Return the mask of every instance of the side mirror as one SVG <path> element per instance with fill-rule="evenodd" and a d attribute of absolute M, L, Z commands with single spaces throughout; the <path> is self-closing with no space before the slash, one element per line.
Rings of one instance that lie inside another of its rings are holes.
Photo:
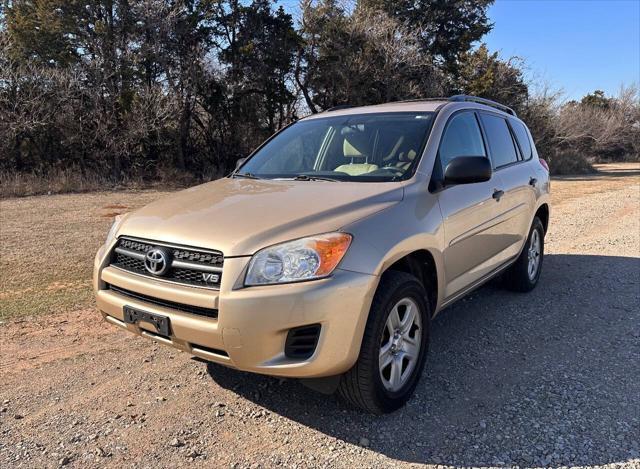
<path fill-rule="evenodd" d="M 246 161 L 247 158 L 240 158 L 236 161 L 235 170 L 238 170 L 242 164 Z"/>
<path fill-rule="evenodd" d="M 448 163 L 445 169 L 444 176 L 444 185 L 459 184 L 466 184 L 482 182 L 490 180 L 492 175 L 492 169 L 490 160 L 486 157 L 482 156 L 461 156 L 455 158 Z"/>

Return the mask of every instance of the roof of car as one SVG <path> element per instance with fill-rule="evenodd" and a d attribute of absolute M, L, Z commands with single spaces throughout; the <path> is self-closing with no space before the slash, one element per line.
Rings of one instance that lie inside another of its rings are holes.
<path fill-rule="evenodd" d="M 456 104 L 461 108 L 489 109 L 507 114 L 517 118 L 514 110 L 502 104 L 480 97 L 468 95 L 457 95 L 446 98 L 432 98 L 401 101 L 369 106 L 360 106 L 356 107 L 347 105 L 337 106 L 320 113 L 310 115 L 304 119 L 314 119 L 332 116 L 364 114 L 369 113 L 400 112 L 434 112 L 438 110 L 443 106 L 449 104 L 451 105 Z"/>

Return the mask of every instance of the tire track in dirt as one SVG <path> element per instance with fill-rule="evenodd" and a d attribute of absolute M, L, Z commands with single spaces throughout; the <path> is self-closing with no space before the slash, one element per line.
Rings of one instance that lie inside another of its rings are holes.
<path fill-rule="evenodd" d="M 70 313 L 49 315 L 32 320 L 23 320 L 11 322 L 0 328 L 0 341 L 2 345 L 0 352 L 0 372 L 4 375 L 23 372 L 28 369 L 37 368 L 45 364 L 63 360 L 83 354 L 94 354 L 101 353 L 107 349 L 115 347 L 119 337 L 118 331 L 103 322 L 101 314 L 94 310 L 89 309 Z"/>

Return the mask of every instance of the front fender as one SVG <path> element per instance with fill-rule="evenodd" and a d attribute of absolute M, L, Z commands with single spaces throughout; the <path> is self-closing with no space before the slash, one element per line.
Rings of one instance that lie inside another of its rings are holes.
<path fill-rule="evenodd" d="M 352 245 L 340 265 L 341 269 L 380 276 L 397 261 L 416 251 L 428 251 L 434 259 L 439 286 L 445 284 L 444 272 L 443 247 L 444 239 L 441 211 L 436 197 L 417 184 L 408 187 L 403 201 L 387 209 L 348 225 L 342 229 L 352 234 L 354 238 Z M 443 289 L 439 287 L 436 312 L 443 301 L 442 295 Z"/>

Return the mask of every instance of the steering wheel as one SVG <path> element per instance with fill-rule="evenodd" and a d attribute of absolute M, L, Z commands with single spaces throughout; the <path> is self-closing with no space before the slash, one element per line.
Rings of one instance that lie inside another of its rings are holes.
<path fill-rule="evenodd" d="M 379 171 L 386 170 L 396 172 L 396 175 L 403 175 L 405 174 L 405 170 L 394 166 L 385 166 L 378 169 Z"/>

